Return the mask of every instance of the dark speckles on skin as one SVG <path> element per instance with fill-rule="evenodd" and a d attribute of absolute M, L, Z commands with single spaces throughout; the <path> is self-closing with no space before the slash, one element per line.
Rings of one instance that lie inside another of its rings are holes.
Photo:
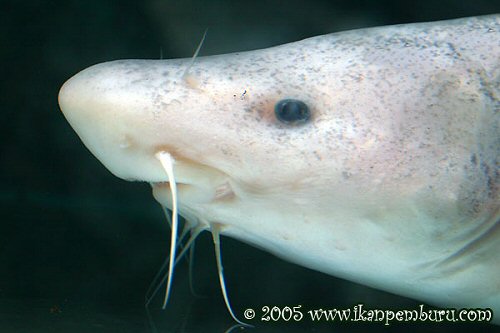
<path fill-rule="evenodd" d="M 490 166 L 483 161 L 480 164 L 481 169 L 486 177 L 488 190 L 488 197 L 492 197 L 495 192 L 496 192 L 495 179 L 497 175 L 494 174 L 498 172 L 492 172 Z"/>
<path fill-rule="evenodd" d="M 351 178 L 352 174 L 351 172 L 347 171 L 342 171 L 342 176 L 344 180 L 349 180 L 347 179 Z"/>
<path fill-rule="evenodd" d="M 461 55 L 456 49 L 455 45 L 452 43 L 448 42 L 447 45 L 451 52 L 450 56 L 451 55 L 454 59 L 458 59 L 462 56 Z"/>
<path fill-rule="evenodd" d="M 321 161 L 322 159 L 318 152 L 316 150 L 312 152 L 314 153 L 314 154 L 317 159 L 317 160 Z"/>

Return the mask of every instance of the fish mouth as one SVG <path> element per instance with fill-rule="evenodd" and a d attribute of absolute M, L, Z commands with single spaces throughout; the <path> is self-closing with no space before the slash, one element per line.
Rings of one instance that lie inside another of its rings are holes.
<path fill-rule="evenodd" d="M 217 262 L 217 268 L 222 292 L 226 306 L 233 319 L 245 326 L 246 324 L 238 320 L 234 314 L 231 307 L 227 296 L 222 267 L 220 251 L 220 238 L 221 227 L 220 223 L 208 221 L 204 218 L 198 218 L 202 215 L 196 213 L 196 205 L 190 205 L 188 209 L 182 214 L 185 219 L 184 227 L 179 237 L 178 236 L 179 223 L 178 216 L 180 206 L 178 204 L 179 199 L 177 189 L 185 189 L 181 193 L 192 191 L 196 186 L 176 181 L 174 171 L 174 159 L 172 155 L 165 151 L 160 151 L 154 155 L 159 161 L 165 173 L 168 177 L 168 181 L 158 182 L 152 183 L 154 197 L 158 201 L 165 207 L 169 207 L 169 203 L 171 203 L 172 216 L 170 220 L 171 232 L 170 251 L 168 263 L 168 270 L 163 280 L 166 280 L 166 286 L 165 295 L 162 308 L 165 309 L 168 301 L 172 285 L 172 281 L 175 265 L 199 234 L 202 230 L 210 230 L 213 237 Z M 234 197 L 234 193 L 228 181 L 225 181 L 222 186 L 210 187 L 213 191 L 197 191 L 205 196 L 212 197 L 212 201 L 223 198 Z M 178 241 L 181 242 L 189 233 L 190 235 L 185 247 L 179 246 L 180 252 L 178 256 L 176 252 L 178 248 Z M 146 297 L 146 308 L 154 296 L 154 292 Z M 211 173 L 208 174 L 214 177 L 215 169 L 208 169 Z M 213 181 L 213 177 L 203 177 L 209 181 Z M 221 179 L 217 179 L 216 184 Z M 167 197 L 170 192 L 170 198 Z"/>
<path fill-rule="evenodd" d="M 183 208 L 189 207 L 193 209 L 202 204 L 206 204 L 229 200 L 235 197 L 232 181 L 228 175 L 217 169 L 197 162 L 189 161 L 182 159 L 177 160 L 170 154 L 164 151 L 155 154 L 163 170 L 166 179 L 158 181 L 148 181 L 152 187 L 154 198 L 163 206 L 172 208 L 174 195 Z M 176 194 L 173 193 L 173 187 L 175 187 Z M 167 155 L 168 162 L 164 161 Z"/>

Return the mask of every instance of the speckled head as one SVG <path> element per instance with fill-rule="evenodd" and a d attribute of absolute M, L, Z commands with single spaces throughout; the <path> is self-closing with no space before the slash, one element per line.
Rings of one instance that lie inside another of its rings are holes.
<path fill-rule="evenodd" d="M 62 111 L 87 147 L 114 174 L 124 179 L 153 182 L 156 198 L 167 207 L 170 202 L 165 173 L 154 154 L 167 150 L 174 158 L 181 214 L 193 219 L 222 225 L 223 233 L 261 247 L 296 263 L 386 290 L 440 304 L 493 307 L 500 312 L 500 284 L 492 282 L 500 275 L 500 245 L 498 173 L 499 139 L 500 18 L 496 16 L 431 23 L 377 28 L 322 36 L 263 50 L 198 58 L 185 76 L 189 60 L 124 60 L 95 65 L 74 76 L 62 87 L 59 98 Z"/>

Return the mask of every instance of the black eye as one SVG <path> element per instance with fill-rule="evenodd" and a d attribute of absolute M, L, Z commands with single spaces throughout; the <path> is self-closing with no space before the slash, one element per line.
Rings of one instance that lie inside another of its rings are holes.
<path fill-rule="evenodd" d="M 300 124 L 307 122 L 310 118 L 310 111 L 306 104 L 300 100 L 290 99 L 284 99 L 275 104 L 275 112 L 277 119 L 284 123 L 293 125 Z"/>

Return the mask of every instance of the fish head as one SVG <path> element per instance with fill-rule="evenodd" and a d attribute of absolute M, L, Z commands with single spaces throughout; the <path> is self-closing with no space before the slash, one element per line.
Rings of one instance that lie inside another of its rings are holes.
<path fill-rule="evenodd" d="M 138 60 L 115 61 L 96 65 L 82 71 L 66 82 L 60 90 L 59 102 L 64 115 L 87 147 L 114 175 L 127 180 L 150 182 L 153 186 L 155 196 L 163 205 L 170 206 L 168 178 L 157 156 L 158 152 L 168 152 L 175 160 L 174 168 L 182 214 L 210 222 L 234 223 L 252 208 L 247 205 L 272 207 L 290 205 L 289 216 L 297 212 L 294 207 L 311 210 L 311 206 L 303 192 L 314 192 L 317 199 L 321 198 L 321 186 L 326 187 L 328 183 L 321 175 L 335 176 L 335 165 L 327 156 L 334 147 L 322 144 L 328 134 L 319 123 L 332 120 L 327 117 L 330 96 L 325 91 L 319 92 L 315 82 L 309 82 L 305 73 L 298 75 L 303 82 L 297 82 L 296 73 L 291 72 L 297 65 L 297 57 L 286 59 L 265 74 L 261 68 L 272 68 L 270 56 L 249 52 L 238 54 L 198 58 L 190 68 L 190 59 L 148 61 Z M 308 116 L 298 121 L 285 121 L 277 116 L 279 102 L 290 101 L 301 104 Z M 320 171 L 329 167 L 330 173 Z M 259 218 L 263 221 L 268 219 L 263 215 Z M 223 210 L 229 216 L 221 216 Z"/>
<path fill-rule="evenodd" d="M 482 51 L 481 29 L 475 38 L 462 37 L 451 23 L 449 32 L 438 35 L 428 32 L 442 27 L 432 25 L 400 26 L 327 35 L 263 50 L 192 59 L 162 60 L 122 60 L 95 65 L 77 74 L 65 83 L 59 94 L 59 103 L 65 116 L 89 150 L 114 174 L 123 179 L 151 183 L 155 197 L 163 206 L 172 207 L 171 182 L 158 156 L 164 151 L 172 157 L 180 212 L 186 219 L 209 228 L 216 223 L 222 233 L 254 245 L 300 265 L 407 296 L 450 304 L 480 304 L 481 295 L 468 294 L 459 301 L 450 300 L 452 295 L 462 294 L 463 284 L 472 291 L 486 283 L 491 273 L 497 274 L 498 260 L 489 251 L 498 234 L 498 125 L 498 74 L 497 58 Z M 476 274 L 468 263 L 484 254 L 484 279 L 471 278 Z M 458 55 L 450 50 L 450 40 L 463 47 Z M 292 116 L 280 113 L 288 102 Z M 428 44 L 427 35 L 437 39 Z"/>

